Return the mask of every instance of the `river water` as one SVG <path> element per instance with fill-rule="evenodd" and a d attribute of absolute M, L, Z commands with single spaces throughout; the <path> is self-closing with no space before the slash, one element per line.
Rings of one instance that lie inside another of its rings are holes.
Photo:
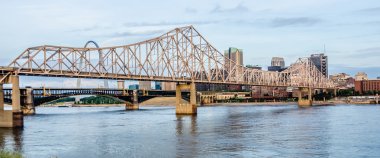
<path fill-rule="evenodd" d="M 64 108 L 38 107 L 36 115 L 24 117 L 25 127 L 21 130 L 0 128 L 0 144 L 1 148 L 20 151 L 27 157 L 153 157 L 368 157 L 380 157 L 380 106 L 370 105 L 344 105 L 315 107 L 301 109 L 296 106 L 251 106 L 243 105 L 236 106 L 198 107 L 198 116 L 176 116 L 174 107 L 142 107 L 137 111 L 124 111 L 122 107 L 82 107 Z"/>

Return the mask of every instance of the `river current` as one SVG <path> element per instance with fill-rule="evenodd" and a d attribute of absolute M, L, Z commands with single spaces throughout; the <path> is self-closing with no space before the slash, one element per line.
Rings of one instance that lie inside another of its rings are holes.
<path fill-rule="evenodd" d="M 0 145 L 3 149 L 20 151 L 25 157 L 34 157 L 38 158 L 45 157 L 76 157 L 80 158 L 89 157 L 380 157 L 380 106 L 372 105 L 347 105 L 325 106 L 306 108 L 299 108 L 295 105 L 261 106 L 236 105 L 228 106 L 199 107 L 197 116 L 181 116 L 175 115 L 175 107 L 139 107 L 142 109 L 135 111 L 125 111 L 123 107 L 73 107 L 69 108 L 49 107 L 37 107 L 37 115 L 24 117 L 24 129 L 0 129 Z"/>

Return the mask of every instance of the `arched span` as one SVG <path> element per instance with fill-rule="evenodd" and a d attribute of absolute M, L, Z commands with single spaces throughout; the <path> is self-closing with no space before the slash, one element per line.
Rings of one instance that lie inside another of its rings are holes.
<path fill-rule="evenodd" d="M 98 50 L 99 56 L 99 63 L 100 67 L 103 67 L 99 70 L 102 72 L 105 72 L 106 71 L 104 67 L 104 58 L 103 53 L 100 49 Z M 91 40 L 85 43 L 84 48 L 87 48 L 89 44 L 93 44 L 96 48 L 100 48 L 98 44 L 94 41 Z M 79 77 L 77 80 L 77 88 L 80 88 L 81 86 L 81 80 Z M 108 81 L 106 80 L 104 80 L 104 88 L 109 88 L 108 83 Z M 83 58 L 80 59 L 79 68 L 82 69 L 83 63 Z"/>
<path fill-rule="evenodd" d="M 96 48 L 100 48 L 98 44 L 94 41 L 90 41 L 86 42 L 86 43 L 84 47 L 85 48 L 87 48 L 88 45 L 92 43 L 93 44 L 94 44 Z"/>
<path fill-rule="evenodd" d="M 77 96 L 79 95 L 70 95 L 68 96 L 50 96 L 35 98 L 33 102 L 34 104 L 34 106 L 39 106 L 44 104 L 48 104 L 58 100 L 60 99 L 72 97 Z M 94 95 L 97 96 L 106 96 L 104 97 L 112 98 L 119 101 L 119 102 L 123 102 L 124 103 L 129 101 L 130 102 L 129 100 L 124 100 L 117 97 L 103 94 L 98 94 L 100 95 Z"/>

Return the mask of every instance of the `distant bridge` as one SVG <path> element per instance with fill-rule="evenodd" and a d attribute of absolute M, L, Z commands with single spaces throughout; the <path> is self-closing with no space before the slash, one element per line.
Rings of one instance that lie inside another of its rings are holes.
<path fill-rule="evenodd" d="M 82 95 L 103 95 L 112 97 L 117 98 L 126 102 L 133 103 L 133 98 L 136 94 L 138 97 L 137 103 L 140 103 L 155 97 L 176 97 L 176 91 L 150 90 L 131 90 L 115 89 L 93 88 L 20 88 L 20 103 L 22 107 L 24 107 L 32 103 L 34 107 L 62 98 L 75 96 Z M 3 89 L 4 93 L 4 103 L 12 103 L 12 89 L 8 88 Z M 182 92 L 183 99 L 189 100 L 189 92 Z M 31 101 L 28 101 L 28 95 L 31 95 Z"/>

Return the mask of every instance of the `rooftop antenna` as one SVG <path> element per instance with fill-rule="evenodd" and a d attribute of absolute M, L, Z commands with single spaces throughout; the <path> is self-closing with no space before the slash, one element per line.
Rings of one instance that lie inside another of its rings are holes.
<path fill-rule="evenodd" d="M 324 54 L 326 54 L 326 47 L 324 43 Z"/>

